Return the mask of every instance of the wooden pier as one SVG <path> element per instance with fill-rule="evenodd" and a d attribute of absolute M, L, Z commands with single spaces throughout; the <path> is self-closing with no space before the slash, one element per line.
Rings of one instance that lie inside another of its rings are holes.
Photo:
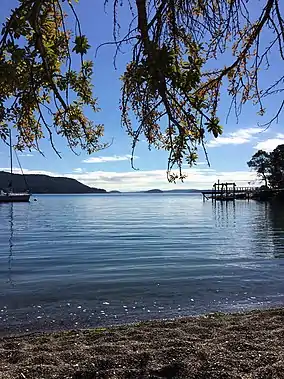
<path fill-rule="evenodd" d="M 218 182 L 214 184 L 212 190 L 202 191 L 203 199 L 204 201 L 210 199 L 217 201 L 233 201 L 237 199 L 245 199 L 249 200 L 254 192 L 259 189 L 255 187 L 237 187 L 235 183 L 226 182 L 222 184 L 218 179 Z"/>

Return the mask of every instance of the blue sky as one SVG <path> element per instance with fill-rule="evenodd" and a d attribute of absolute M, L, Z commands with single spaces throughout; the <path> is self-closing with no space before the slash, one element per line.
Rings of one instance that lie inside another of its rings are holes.
<path fill-rule="evenodd" d="M 116 71 L 113 66 L 114 47 L 108 46 L 102 47 L 95 58 L 95 49 L 101 43 L 112 40 L 112 22 L 111 7 L 108 8 L 108 15 L 103 12 L 103 1 L 95 5 L 93 0 L 80 0 L 77 10 L 82 23 L 83 33 L 87 35 L 92 46 L 88 57 L 94 60 L 95 69 L 94 82 L 94 93 L 99 99 L 100 112 L 94 115 L 88 114 L 96 123 L 103 123 L 105 127 L 105 135 L 104 139 L 107 143 L 113 140 L 112 146 L 107 149 L 89 156 L 82 152 L 77 156 L 68 150 L 60 138 L 55 139 L 56 144 L 62 155 L 62 160 L 54 153 L 46 140 L 41 145 L 45 158 L 36 152 L 26 152 L 20 155 L 21 163 L 26 173 L 46 173 L 50 175 L 73 177 L 91 186 L 113 190 L 140 190 L 154 188 L 168 189 L 185 188 L 209 188 L 218 179 L 226 181 L 234 181 L 241 185 L 246 185 L 254 180 L 255 176 L 249 170 L 246 163 L 257 149 L 271 150 L 279 144 L 284 143 L 283 114 L 279 119 L 278 124 L 274 124 L 265 132 L 257 123 L 264 123 L 275 110 L 276 98 L 267 99 L 266 106 L 268 110 L 267 117 L 261 118 L 256 115 L 257 109 L 251 105 L 245 105 L 237 123 L 235 116 L 231 115 L 226 124 L 226 115 L 231 100 L 224 91 L 220 104 L 219 115 L 224 128 L 224 134 L 216 140 L 207 137 L 207 146 L 211 167 L 206 166 L 202 151 L 198 164 L 193 168 L 184 167 L 184 171 L 188 176 L 184 183 L 170 184 L 166 180 L 167 153 L 160 151 L 149 151 L 146 143 L 141 141 L 136 151 L 136 166 L 139 170 L 134 172 L 129 161 L 131 150 L 131 141 L 120 125 L 119 101 L 120 91 L 120 82 L 119 78 L 129 60 L 130 56 L 126 47 L 124 54 L 118 54 Z M 1 17 L 8 15 L 10 9 L 17 4 L 17 0 L 1 0 L 0 7 Z M 9 157 L 7 147 L 1 143 L 0 148 L 1 169 L 9 168 Z M 264 74 L 262 81 L 269 83 L 282 67 L 276 58 L 275 69 Z M 129 14 L 121 7 L 120 21 L 122 25 L 127 25 Z"/>

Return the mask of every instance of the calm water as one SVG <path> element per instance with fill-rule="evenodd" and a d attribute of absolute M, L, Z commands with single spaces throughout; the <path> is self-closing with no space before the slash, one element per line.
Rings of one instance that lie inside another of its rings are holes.
<path fill-rule="evenodd" d="M 239 201 L 228 204 L 205 202 L 197 195 L 136 194 L 132 195 L 55 196 L 39 196 L 29 204 L 0 204 L 0 332 L 30 331 L 41 328 L 52 329 L 81 327 L 130 322 L 138 320 L 197 314 L 215 310 L 228 311 L 284 304 L 284 212 L 280 206 L 254 202 Z"/>

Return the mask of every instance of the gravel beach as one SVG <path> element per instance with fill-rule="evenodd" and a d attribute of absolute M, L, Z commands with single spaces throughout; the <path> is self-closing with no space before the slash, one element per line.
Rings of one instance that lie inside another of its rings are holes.
<path fill-rule="evenodd" d="M 284 309 L 272 309 L 238 314 L 215 314 L 164 321 L 152 321 L 110 328 L 99 328 L 90 330 L 68 331 L 53 333 L 41 333 L 30 335 L 7 336 L 0 339 L 0 379 L 45 379 L 58 378 L 81 379 L 106 378 L 118 379 L 127 378 L 146 378 L 233 379 L 273 379 L 284 378 Z"/>

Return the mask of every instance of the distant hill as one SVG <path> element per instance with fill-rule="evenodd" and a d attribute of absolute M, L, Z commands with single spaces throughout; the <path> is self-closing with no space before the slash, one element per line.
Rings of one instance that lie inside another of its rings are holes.
<path fill-rule="evenodd" d="M 167 190 L 153 189 L 149 189 L 151 190 L 143 191 L 139 191 L 141 194 L 141 192 L 148 193 L 201 193 L 202 191 L 203 190 L 193 189 L 181 189 Z"/>
<path fill-rule="evenodd" d="M 102 189 L 92 188 L 81 183 L 74 179 L 69 178 L 65 177 L 53 177 L 45 175 L 29 174 L 25 176 L 28 185 L 28 189 L 33 193 L 42 194 L 67 194 L 100 193 L 106 193 L 106 190 Z M 21 192 L 27 189 L 23 175 L 17 174 L 13 174 L 12 178 L 13 184 L 13 190 L 17 192 Z M 11 178 L 10 174 L 6 172 L 0 171 L 0 188 L 4 189 L 8 187 Z"/>
<path fill-rule="evenodd" d="M 145 193 L 163 193 L 163 191 L 159 189 L 149 189 L 151 190 L 142 191 Z"/>

